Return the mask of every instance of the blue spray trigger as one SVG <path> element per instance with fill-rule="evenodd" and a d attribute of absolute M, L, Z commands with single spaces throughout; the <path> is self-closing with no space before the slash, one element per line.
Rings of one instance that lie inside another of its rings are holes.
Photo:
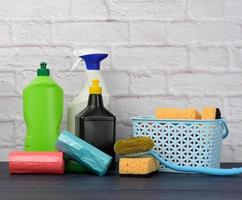
<path fill-rule="evenodd" d="M 103 54 L 99 53 L 101 54 L 89 54 L 80 56 L 80 58 L 81 58 L 85 61 L 87 69 L 90 70 L 100 70 L 100 62 L 108 56 L 108 54 Z"/>

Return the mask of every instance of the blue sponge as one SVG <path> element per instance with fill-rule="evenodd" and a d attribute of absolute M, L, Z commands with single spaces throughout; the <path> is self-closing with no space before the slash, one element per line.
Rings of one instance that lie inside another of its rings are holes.
<path fill-rule="evenodd" d="M 107 171 L 109 166 L 110 166 L 112 159 L 112 157 L 108 155 L 81 139 L 75 136 L 71 133 L 67 131 L 63 131 L 60 135 L 57 141 L 56 148 L 69 156 L 91 171 L 101 176 L 103 176 Z"/>

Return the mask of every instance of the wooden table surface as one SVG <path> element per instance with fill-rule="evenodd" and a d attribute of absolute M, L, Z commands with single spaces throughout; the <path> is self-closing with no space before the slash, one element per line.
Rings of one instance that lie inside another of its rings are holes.
<path fill-rule="evenodd" d="M 0 200 L 23 200 L 33 200 L 37 199 L 44 200 L 58 200 L 65 199 L 69 200 L 76 199 L 102 199 L 106 200 L 125 199 L 139 200 L 146 199 L 160 199 L 188 200 L 190 199 L 195 200 L 204 199 L 202 200 L 215 199 L 221 200 L 226 199 L 242 199 L 242 176 L 220 177 L 195 174 L 158 173 L 150 177 L 121 177 L 114 171 L 103 177 L 99 177 L 94 175 L 80 174 L 50 175 L 8 175 L 8 163 L 0 163 Z M 229 167 L 242 166 L 242 164 L 230 163 L 222 166 Z"/>

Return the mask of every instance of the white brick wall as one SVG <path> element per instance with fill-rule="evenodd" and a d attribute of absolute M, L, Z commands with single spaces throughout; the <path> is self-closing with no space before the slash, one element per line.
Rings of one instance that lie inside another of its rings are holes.
<path fill-rule="evenodd" d="M 137 115 L 147 115 L 152 114 L 157 106 L 183 107 L 188 106 L 194 106 L 200 109 L 204 106 L 208 105 L 220 107 L 224 116 L 228 119 L 231 132 L 223 147 L 223 161 L 242 161 L 242 61 L 242 1 L 235 0 L 77 0 L 0 0 L 0 7 L 0 156 L 0 160 L 6 160 L 8 152 L 12 149 L 22 149 L 25 131 L 22 113 L 22 101 L 21 94 L 24 86 L 34 78 L 36 69 L 41 61 L 48 61 L 52 75 L 65 91 L 65 107 L 79 92 L 85 81 L 83 69 L 76 69 L 73 73 L 69 71 L 74 59 L 71 53 L 75 48 L 101 48 L 107 50 L 110 55 L 103 63 L 103 73 L 112 96 L 112 112 L 118 117 L 117 138 L 128 136 L 131 131 L 129 117 Z M 66 116 L 64 116 L 63 127 L 66 127 Z"/>

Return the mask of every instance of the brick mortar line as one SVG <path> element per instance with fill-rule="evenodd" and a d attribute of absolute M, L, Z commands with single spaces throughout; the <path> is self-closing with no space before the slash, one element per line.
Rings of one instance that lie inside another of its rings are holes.
<path fill-rule="evenodd" d="M 201 42 L 196 42 L 188 43 L 190 42 L 184 43 L 177 43 L 165 42 L 161 44 L 157 44 L 157 42 L 129 42 L 109 43 L 89 43 L 89 45 L 86 43 L 81 42 L 79 43 L 75 42 L 71 43 L 58 43 L 58 42 L 46 44 L 30 43 L 25 43 L 19 44 L 21 43 L 15 44 L 0 44 L 0 48 L 5 48 L 34 47 L 45 48 L 43 47 L 50 48 L 58 48 L 60 47 L 73 49 L 73 44 L 76 46 L 82 45 L 87 46 L 104 48 L 107 47 L 111 47 L 120 48 L 124 47 L 131 48 L 160 47 L 164 47 L 185 48 L 235 48 L 242 48 L 242 44 L 242 40 L 240 41 L 240 40 L 236 42 L 226 42 L 208 43 L 206 42 L 202 44 Z M 241 42 L 239 45 L 237 42 Z"/>
<path fill-rule="evenodd" d="M 235 18 L 230 17 L 222 18 L 211 17 L 207 18 L 188 18 L 185 16 L 182 18 L 178 19 L 174 18 L 160 19 L 144 19 L 140 18 L 140 19 L 135 18 L 121 19 L 112 18 L 108 19 L 99 19 L 95 18 L 91 19 L 81 19 L 81 17 L 61 18 L 51 18 L 53 17 L 45 18 L 20 18 L 22 17 L 14 18 L 4 18 L 0 19 L 0 22 L 15 22 L 20 23 L 25 22 L 46 23 L 66 23 L 75 22 L 73 23 L 84 22 L 92 23 L 99 22 L 115 22 L 119 23 L 136 22 L 157 22 L 164 23 L 168 22 L 173 23 L 185 23 L 192 22 L 196 23 L 203 22 L 228 22 L 238 24 L 242 24 L 242 18 Z"/>

